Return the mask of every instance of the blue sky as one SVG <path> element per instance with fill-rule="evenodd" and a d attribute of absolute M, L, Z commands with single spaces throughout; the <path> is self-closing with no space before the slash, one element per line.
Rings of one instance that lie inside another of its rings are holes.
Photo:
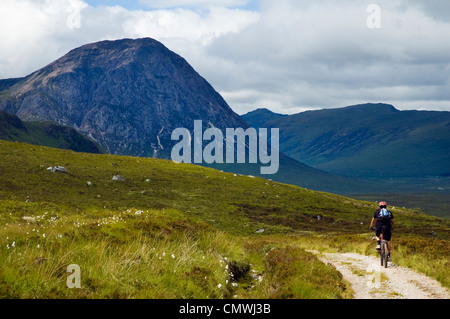
<path fill-rule="evenodd" d="M 281 113 L 293 113 L 314 109 L 339 107 L 370 102 L 390 103 L 399 109 L 443 110 L 450 111 L 450 17 L 450 1 L 442 0 L 195 0 L 0 0 L 0 78 L 22 77 L 34 72 L 79 46 L 103 40 L 150 37 L 157 40 L 186 59 L 225 99 L 236 112 L 241 114 L 262 107 Z M 380 28 L 370 28 L 368 22 L 372 14 L 368 9 L 373 2 L 379 4 Z"/>

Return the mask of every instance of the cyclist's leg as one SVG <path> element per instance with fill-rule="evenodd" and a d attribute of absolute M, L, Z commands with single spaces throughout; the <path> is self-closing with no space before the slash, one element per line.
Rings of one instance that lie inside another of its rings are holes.
<path fill-rule="evenodd" d="M 382 232 L 382 229 L 380 228 L 376 228 L 375 232 L 377 243 L 377 245 L 376 250 L 380 250 L 381 248 L 381 240 L 380 236 Z"/>

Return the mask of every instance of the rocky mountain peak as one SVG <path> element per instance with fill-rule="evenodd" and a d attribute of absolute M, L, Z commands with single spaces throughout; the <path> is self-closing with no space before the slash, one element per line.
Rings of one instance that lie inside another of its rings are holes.
<path fill-rule="evenodd" d="M 247 125 L 227 104 L 211 85 L 194 70 L 185 59 L 171 51 L 158 41 L 150 38 L 141 38 L 99 42 L 88 44 L 72 50 L 59 59 L 26 77 L 0 94 L 0 109 L 15 113 L 23 120 L 48 120 L 74 127 L 100 144 L 111 153 L 125 155 L 152 156 L 155 151 L 164 153 L 170 143 L 170 137 L 172 130 L 178 127 L 192 128 L 195 119 L 200 119 L 222 129 L 228 127 L 246 127 Z"/>

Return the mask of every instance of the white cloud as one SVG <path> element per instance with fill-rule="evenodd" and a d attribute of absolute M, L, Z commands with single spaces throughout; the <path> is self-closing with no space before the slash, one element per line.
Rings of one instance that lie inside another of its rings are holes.
<path fill-rule="evenodd" d="M 201 7 L 209 6 L 232 7 L 237 7 L 246 5 L 250 1 L 246 0 L 139 0 L 140 3 L 145 5 L 151 8 L 162 8 L 185 7 Z"/>
<path fill-rule="evenodd" d="M 282 113 L 292 113 L 300 110 L 325 107 L 336 107 L 367 102 L 388 102 L 400 108 L 422 108 L 450 110 L 449 86 L 450 82 L 450 43 L 447 39 L 450 32 L 450 22 L 445 11 L 448 1 L 390 0 L 377 0 L 381 8 L 381 29 L 368 29 L 366 23 L 368 15 L 366 8 L 373 0 L 310 1 L 304 0 L 260 0 L 258 13 L 241 7 L 252 3 L 247 0 L 160 0 L 140 0 L 149 6 L 149 10 L 131 10 L 118 6 L 104 6 L 92 7 L 80 0 L 1 0 L 0 5 L 0 78 L 24 76 L 44 66 L 74 48 L 87 43 L 108 39 L 147 37 L 155 38 L 182 56 L 221 93 L 238 113 L 244 113 L 257 107 L 267 107 Z M 68 20 L 77 5 L 80 9 L 80 28 L 68 28 Z"/>
<path fill-rule="evenodd" d="M 447 0 L 434 0 L 430 1 L 422 0 L 408 0 L 403 3 L 401 7 L 406 8 L 409 6 L 415 6 L 421 11 L 433 19 L 440 21 L 446 22 L 450 22 L 450 2 Z"/>
<path fill-rule="evenodd" d="M 198 51 L 216 38 L 226 34 L 239 32 L 243 28 L 259 19 L 258 13 L 249 11 L 215 6 L 208 9 L 206 13 L 199 13 L 194 10 L 184 9 L 143 11 L 144 10 L 130 11 L 119 6 L 107 7 L 90 7 L 80 0 L 1 0 L 0 5 L 0 78 L 24 76 L 44 66 L 76 47 L 88 43 L 108 39 L 151 37 L 159 40 L 175 50 L 186 48 L 190 51 Z M 80 23 L 79 28 L 72 26 L 73 11 L 67 9 L 75 7 L 80 8 Z"/>
<path fill-rule="evenodd" d="M 168 10 L 148 11 L 150 12 L 139 11 L 130 13 L 132 18 L 127 20 L 124 24 L 125 32 L 135 37 L 141 37 L 150 35 L 158 39 L 181 39 L 190 41 L 200 45 L 205 46 L 210 43 L 215 39 L 229 33 L 237 33 L 243 28 L 258 20 L 259 16 L 257 13 L 235 9 L 228 9 L 224 7 L 212 7 L 207 14 L 203 15 L 191 10 L 183 9 Z"/>
<path fill-rule="evenodd" d="M 72 45 L 76 32 L 69 19 L 73 17 L 76 10 L 82 10 L 87 6 L 82 1 L 76 0 L 67 0 L 63 1 L 49 0 L 37 0 L 32 2 L 24 0 L 3 0 L 0 5 L 0 78 L 22 76 L 42 67 L 56 58 L 63 52 L 68 45 Z"/>
<path fill-rule="evenodd" d="M 405 108 L 419 100 L 423 108 L 450 110 L 450 100 L 448 89 L 450 74 L 450 43 L 445 40 L 450 33 L 450 24 L 435 20 L 415 6 L 399 6 L 408 2 L 394 1 L 379 1 L 382 9 L 382 29 L 368 29 L 366 23 L 368 1 L 291 1 L 285 0 L 280 2 L 264 1 L 260 20 L 238 34 L 230 34 L 216 40 L 208 49 L 218 65 L 221 59 L 226 62 L 228 74 L 237 74 L 238 81 L 223 81 L 216 73 L 204 71 L 213 83 L 221 83 L 227 101 L 241 113 L 248 111 L 255 107 L 272 105 L 287 110 L 328 107 L 338 107 L 355 103 L 393 101 Z M 249 107 L 249 96 L 243 96 L 231 92 L 254 92 L 259 89 L 260 95 L 252 93 L 255 106 Z M 428 107 L 422 102 L 430 100 Z"/>

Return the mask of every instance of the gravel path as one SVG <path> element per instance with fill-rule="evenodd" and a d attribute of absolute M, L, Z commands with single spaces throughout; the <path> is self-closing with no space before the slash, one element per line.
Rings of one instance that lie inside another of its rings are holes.
<path fill-rule="evenodd" d="M 449 299 L 450 294 L 448 290 L 435 280 L 414 271 L 410 269 L 398 266 L 393 263 L 389 263 L 387 269 L 381 267 L 379 258 L 372 256 L 366 256 L 354 253 L 320 253 L 313 251 L 323 262 L 333 264 L 336 268 L 351 285 L 354 292 L 354 299 L 372 299 L 376 298 L 393 299 Z"/>

